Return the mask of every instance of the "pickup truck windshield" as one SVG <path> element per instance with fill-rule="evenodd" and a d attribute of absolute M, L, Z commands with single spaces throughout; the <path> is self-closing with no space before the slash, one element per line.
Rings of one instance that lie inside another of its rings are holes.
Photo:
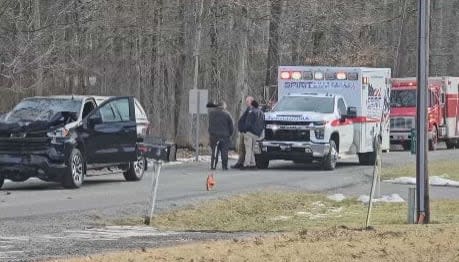
<path fill-rule="evenodd" d="M 273 110 L 274 111 L 295 111 L 308 112 L 329 113 L 334 113 L 334 97 L 322 97 L 300 96 L 287 96 L 282 98 Z"/>
<path fill-rule="evenodd" d="M 411 89 L 409 90 L 392 90 L 390 99 L 391 103 L 391 107 L 415 107 L 416 105 L 416 91 L 415 89 Z"/>
<path fill-rule="evenodd" d="M 17 104 L 11 112 L 7 114 L 4 120 L 8 122 L 23 121 L 47 121 L 51 119 L 56 113 L 61 112 L 73 112 L 78 113 L 80 109 L 82 104 L 81 100 L 66 99 L 48 98 L 30 98 L 23 100 L 18 104 Z"/>

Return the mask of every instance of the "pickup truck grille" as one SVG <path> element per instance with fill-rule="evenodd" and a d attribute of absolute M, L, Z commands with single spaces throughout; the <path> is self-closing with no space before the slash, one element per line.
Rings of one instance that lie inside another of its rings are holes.
<path fill-rule="evenodd" d="M 265 132 L 265 138 L 266 140 L 277 141 L 290 141 L 305 142 L 310 141 L 310 131 L 308 130 L 278 130 L 274 131 L 270 129 L 266 129 Z"/>
<path fill-rule="evenodd" d="M 0 153 L 27 153 L 42 152 L 46 151 L 49 147 L 49 138 L 0 138 Z"/>
<path fill-rule="evenodd" d="M 395 117 L 390 119 L 390 128 L 393 129 L 410 129 L 415 127 L 415 122 L 413 117 Z"/>

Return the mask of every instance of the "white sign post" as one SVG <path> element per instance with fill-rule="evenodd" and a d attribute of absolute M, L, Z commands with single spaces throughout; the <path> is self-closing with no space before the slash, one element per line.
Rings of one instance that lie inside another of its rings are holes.
<path fill-rule="evenodd" d="M 144 222 L 146 225 L 150 225 L 153 215 L 155 207 L 156 201 L 157 192 L 159 181 L 159 176 L 162 164 L 162 160 L 155 160 L 154 163 L 154 171 L 152 175 L 151 185 L 151 189 L 150 193 L 149 200 L 146 207 L 145 214 L 145 218 Z"/>
<path fill-rule="evenodd" d="M 189 93 L 189 113 L 193 115 L 196 115 L 195 126 L 195 149 L 196 151 L 195 156 L 195 160 L 198 161 L 199 159 L 199 143 L 200 121 L 200 115 L 203 114 L 207 114 L 207 111 L 206 106 L 208 102 L 208 90 L 206 89 L 191 89 Z"/>

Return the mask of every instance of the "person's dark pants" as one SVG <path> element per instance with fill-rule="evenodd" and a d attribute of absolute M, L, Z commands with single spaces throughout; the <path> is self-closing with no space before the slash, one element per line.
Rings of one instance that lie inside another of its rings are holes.
<path fill-rule="evenodd" d="M 210 145 L 212 154 L 211 159 L 211 168 L 216 168 L 216 167 L 218 160 L 218 154 L 220 151 L 222 163 L 222 168 L 227 170 L 228 166 L 228 152 L 230 140 L 230 138 L 228 137 L 210 136 Z M 217 141 L 218 143 L 218 148 L 217 145 Z"/>

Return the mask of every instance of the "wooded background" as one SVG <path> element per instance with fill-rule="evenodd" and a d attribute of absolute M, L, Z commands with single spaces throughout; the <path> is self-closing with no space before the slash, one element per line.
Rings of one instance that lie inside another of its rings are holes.
<path fill-rule="evenodd" d="M 0 0 L 0 111 L 7 111 L 24 96 L 60 94 L 135 95 L 145 107 L 154 128 L 154 133 L 184 145 L 192 144 L 191 118 L 188 112 L 188 91 L 193 85 L 195 55 L 199 55 L 198 88 L 208 89 L 211 100 L 225 100 L 233 117 L 237 119 L 243 107 L 243 97 L 249 94 L 262 101 L 263 87 L 277 84 L 277 65 L 327 65 L 391 67 L 394 77 L 416 75 L 416 0 L 140 0 Z M 431 74 L 459 76 L 459 29 L 459 0 L 433 0 L 431 12 Z M 203 125 L 202 138 L 207 133 Z"/>

